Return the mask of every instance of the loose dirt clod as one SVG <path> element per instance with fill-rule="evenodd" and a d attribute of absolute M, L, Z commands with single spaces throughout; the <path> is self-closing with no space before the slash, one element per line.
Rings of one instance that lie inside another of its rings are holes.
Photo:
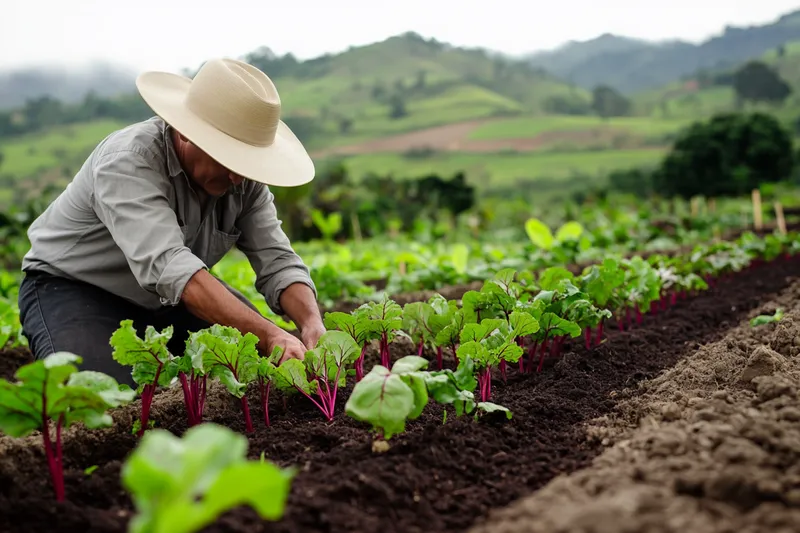
<path fill-rule="evenodd" d="M 750 384 L 753 379 L 757 377 L 771 375 L 777 371 L 784 369 L 786 365 L 786 360 L 783 356 L 766 346 L 761 345 L 757 347 L 753 352 L 742 371 L 739 380 L 740 384 Z"/>

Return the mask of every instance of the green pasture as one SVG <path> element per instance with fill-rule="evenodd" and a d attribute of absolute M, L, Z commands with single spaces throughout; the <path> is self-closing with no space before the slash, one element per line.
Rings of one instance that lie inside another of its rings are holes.
<path fill-rule="evenodd" d="M 489 154 L 481 153 L 439 153 L 423 158 L 409 158 L 399 154 L 383 153 L 367 154 L 348 157 L 343 161 L 353 177 L 359 179 L 371 173 L 391 174 L 399 178 L 419 176 L 434 173 L 447 177 L 463 170 L 469 181 L 480 188 L 510 185 L 517 180 L 556 179 L 567 180 L 574 175 L 603 175 L 613 170 L 657 164 L 664 155 L 663 149 L 638 149 L 636 150 L 553 152 L 530 152 L 526 153 L 510 152 Z"/>
<path fill-rule="evenodd" d="M 22 178 L 66 165 L 75 165 L 75 159 L 84 157 L 90 153 L 97 143 L 110 133 L 126 125 L 122 123 L 110 120 L 104 120 L 55 128 L 44 132 L 7 140 L 0 140 L 0 151 L 4 155 L 0 170 L 0 174 L 11 175 Z"/>

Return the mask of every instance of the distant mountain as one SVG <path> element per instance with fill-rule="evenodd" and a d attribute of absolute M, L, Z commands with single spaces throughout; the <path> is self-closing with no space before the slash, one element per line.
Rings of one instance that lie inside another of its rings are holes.
<path fill-rule="evenodd" d="M 49 96 L 67 103 L 75 103 L 84 99 L 89 92 L 93 92 L 99 96 L 109 97 L 135 90 L 135 73 L 122 67 L 101 63 L 96 63 L 89 66 L 80 68 L 50 67 L 37 67 L 0 71 L 0 109 L 17 108 L 25 104 L 26 100 L 45 96 Z"/>
<path fill-rule="evenodd" d="M 587 89 L 602 84 L 609 85 L 629 94 L 639 91 L 653 89 L 692 75 L 701 70 L 731 67 L 757 57 L 787 42 L 800 39 L 800 10 L 781 16 L 773 23 L 761 26 L 739 27 L 726 27 L 723 33 L 697 45 L 681 41 L 651 42 L 606 34 L 586 42 L 571 42 L 555 50 L 531 54 L 527 58 L 531 64 Z"/>

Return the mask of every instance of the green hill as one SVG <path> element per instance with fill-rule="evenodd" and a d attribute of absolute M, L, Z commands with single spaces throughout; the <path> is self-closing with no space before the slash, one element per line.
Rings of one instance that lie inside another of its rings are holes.
<path fill-rule="evenodd" d="M 704 70 L 689 78 L 671 83 L 657 89 L 641 92 L 634 97 L 636 114 L 662 119 L 687 119 L 736 109 L 736 95 L 732 83 L 734 73 L 742 64 L 738 64 L 731 67 Z M 795 39 L 770 49 L 754 59 L 762 61 L 772 67 L 791 87 L 793 92 L 782 105 L 748 103 L 746 107 L 750 109 L 762 109 L 773 113 L 790 126 L 800 115 L 800 39 Z"/>
<path fill-rule="evenodd" d="M 279 88 L 286 119 L 313 148 L 345 144 L 386 135 L 479 118 L 576 110 L 586 112 L 591 98 L 587 91 L 573 87 L 524 62 L 495 57 L 482 50 L 469 50 L 422 38 L 414 33 L 405 33 L 368 46 L 354 47 L 343 53 L 301 62 L 290 56 L 277 57 L 265 49 L 249 54 L 245 59 L 271 75 Z"/>

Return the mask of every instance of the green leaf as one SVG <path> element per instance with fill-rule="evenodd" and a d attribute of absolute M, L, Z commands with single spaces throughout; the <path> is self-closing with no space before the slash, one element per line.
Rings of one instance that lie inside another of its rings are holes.
<path fill-rule="evenodd" d="M 513 311 L 509 317 L 509 323 L 513 331 L 513 335 L 516 337 L 526 337 L 539 331 L 539 322 L 530 314 L 523 311 Z"/>
<path fill-rule="evenodd" d="M 575 240 L 580 238 L 584 231 L 584 230 L 581 224 L 575 221 L 569 221 L 560 227 L 556 233 L 555 238 L 557 242 L 561 243 L 567 240 Z"/>
<path fill-rule="evenodd" d="M 16 383 L 0 380 L 0 431 L 12 437 L 23 437 L 44 427 L 46 420 L 56 420 L 63 417 L 63 428 L 81 420 L 89 429 L 111 425 L 112 419 L 105 411 L 126 404 L 134 398 L 135 392 L 125 385 L 118 384 L 112 377 L 93 371 L 78 372 L 75 364 L 83 360 L 75 354 L 60 352 L 25 365 L 16 371 Z"/>
<path fill-rule="evenodd" d="M 159 374 L 158 385 L 167 386 L 171 380 L 171 376 L 167 375 L 161 376 L 157 369 L 174 359 L 166 347 L 173 334 L 173 327 L 169 326 L 160 332 L 156 331 L 151 325 L 146 328 L 144 340 L 138 336 L 131 320 L 124 320 L 120 322 L 120 327 L 111 335 L 110 344 L 113 349 L 112 356 L 119 364 L 132 367 L 132 379 L 141 387 L 150 384 L 154 384 L 157 374 Z"/>
<path fill-rule="evenodd" d="M 374 429 L 381 430 L 384 438 L 388 441 L 393 435 L 404 432 L 406 420 L 422 410 L 416 403 L 418 398 L 411 386 L 403 380 L 400 374 L 394 374 L 381 365 L 376 365 L 363 379 L 356 384 L 345 406 L 345 413 L 356 420 L 370 423 Z"/>
<path fill-rule="evenodd" d="M 574 275 L 570 271 L 563 267 L 556 266 L 545 269 L 541 274 L 539 280 L 539 284 L 542 290 L 550 291 L 558 289 L 559 285 L 562 280 L 574 280 Z"/>
<path fill-rule="evenodd" d="M 537 247 L 546 250 L 550 250 L 554 243 L 554 238 L 550 229 L 541 221 L 535 218 L 530 218 L 525 223 L 525 230 L 531 242 Z"/>
<path fill-rule="evenodd" d="M 500 412 L 505 412 L 507 420 L 512 418 L 512 412 L 507 408 L 503 406 L 494 403 L 488 402 L 479 402 L 477 405 L 478 409 L 482 411 L 487 413 Z"/>
<path fill-rule="evenodd" d="M 428 360 L 422 357 L 411 355 L 413 356 L 406 356 L 399 359 L 395 362 L 390 373 L 397 374 L 404 374 L 418 371 L 426 368 L 429 363 Z"/>
<path fill-rule="evenodd" d="M 454 269 L 460 274 L 464 274 L 466 271 L 468 263 L 469 251 L 468 247 L 462 243 L 457 243 L 452 246 L 451 253 L 451 259 Z"/>
<path fill-rule="evenodd" d="M 148 431 L 122 467 L 122 483 L 131 496 L 137 511 L 129 525 L 131 533 L 193 533 L 205 527 L 225 512 L 241 505 L 249 505 L 265 520 L 276 520 L 282 517 L 295 469 L 281 469 L 265 461 L 246 461 L 247 441 L 245 437 L 221 426 L 205 423 L 187 430 L 181 439 L 164 430 Z"/>
<path fill-rule="evenodd" d="M 773 315 L 759 315 L 751 319 L 750 323 L 751 327 L 755 327 L 763 325 L 780 321 L 784 317 L 784 312 L 782 308 L 777 308 Z"/>
<path fill-rule="evenodd" d="M 257 347 L 259 340 L 255 335 L 249 332 L 243 335 L 235 328 L 216 324 L 208 328 L 198 331 L 194 340 L 198 346 L 198 350 L 202 350 L 202 365 L 206 372 L 223 383 L 232 395 L 240 398 L 244 395 L 247 384 L 256 380 L 260 357 Z"/>
<path fill-rule="evenodd" d="M 286 392 L 295 389 L 302 391 L 309 395 L 316 391 L 317 381 L 309 382 L 304 362 L 296 359 L 287 359 L 281 365 L 277 367 L 277 371 L 274 377 L 274 383 L 279 390 Z"/>

